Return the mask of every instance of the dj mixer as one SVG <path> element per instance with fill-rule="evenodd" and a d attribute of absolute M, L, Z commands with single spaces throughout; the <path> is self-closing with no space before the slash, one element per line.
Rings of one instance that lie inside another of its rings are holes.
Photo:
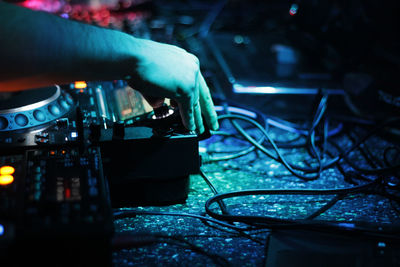
<path fill-rule="evenodd" d="M 189 175 L 199 170 L 198 137 L 184 129 L 180 119 L 179 112 L 166 104 L 154 112 L 139 93 L 120 81 L 91 83 L 77 82 L 70 85 L 49 87 L 16 93 L 0 101 L 0 169 L 2 173 L 0 183 L 0 246 L 4 248 L 1 258 L 23 251 L 40 263 L 46 258 L 47 263 L 55 263 L 61 251 L 81 256 L 71 256 L 72 260 L 83 259 L 82 264 L 93 257 L 90 251 L 103 256 L 94 258 L 100 262 L 111 262 L 110 242 L 113 230 L 111 207 L 130 205 L 166 204 L 184 202 L 188 193 Z M 55 246 L 54 257 L 42 257 L 44 252 L 52 251 Z M 169 152 L 173 149 L 180 152 L 171 157 Z M 67 264 L 68 260 L 59 264 Z"/>

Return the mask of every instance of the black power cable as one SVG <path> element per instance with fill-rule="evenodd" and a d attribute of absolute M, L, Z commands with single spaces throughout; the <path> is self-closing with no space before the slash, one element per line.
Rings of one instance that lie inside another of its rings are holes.
<path fill-rule="evenodd" d="M 151 234 L 141 235 L 134 233 L 128 233 L 120 233 L 115 235 L 112 241 L 112 245 L 114 250 L 119 250 L 123 249 L 141 247 L 155 244 L 160 243 L 165 243 L 186 249 L 188 249 L 198 254 L 206 256 L 219 266 L 230 266 L 229 262 L 226 259 L 219 255 L 208 252 L 202 248 L 193 244 L 182 237 L 176 236 L 170 236 L 159 234 Z"/>
<path fill-rule="evenodd" d="M 245 232 L 250 231 L 258 230 L 261 228 L 251 226 L 241 227 L 228 223 L 211 218 L 196 214 L 183 213 L 175 212 L 166 212 L 146 211 L 142 211 L 131 209 L 126 209 L 122 210 L 114 211 L 114 219 L 130 218 L 134 217 L 138 215 L 151 215 L 168 216 L 185 217 L 197 219 L 201 220 L 204 223 L 210 223 L 218 225 L 235 231 L 240 236 L 246 238 L 255 242 L 259 243 L 259 241 L 251 237 L 251 235 Z M 220 231 L 225 231 L 225 229 L 212 226 L 208 224 L 208 226 L 212 227 Z"/>
<path fill-rule="evenodd" d="M 319 176 L 319 168 L 312 168 L 302 167 L 291 164 L 288 163 L 285 158 L 281 154 L 279 149 L 274 142 L 267 132 L 259 123 L 252 119 L 241 115 L 226 114 L 218 116 L 220 120 L 225 119 L 237 119 L 245 121 L 253 125 L 261 131 L 266 137 L 268 141 L 272 146 L 277 155 L 277 156 L 274 155 L 263 146 L 258 144 L 253 138 L 242 129 L 238 130 L 248 141 L 269 157 L 281 163 L 295 176 L 305 180 L 316 180 Z M 348 149 L 341 152 L 335 157 L 324 162 L 321 169 L 326 169 L 334 165 L 354 150 L 358 148 L 362 144 L 369 138 L 375 134 L 383 129 L 384 127 L 400 121 L 400 118 L 390 118 L 377 126 L 365 135 Z M 296 171 L 297 170 L 306 173 L 310 174 L 314 173 L 314 175 L 305 175 Z M 391 167 L 392 169 L 396 169 L 398 167 Z"/>
<path fill-rule="evenodd" d="M 350 159 L 349 159 L 347 155 L 345 156 L 343 156 L 343 158 L 346 162 L 348 164 L 354 169 L 359 172 L 363 174 L 389 174 L 394 172 L 395 171 L 400 170 L 400 164 L 398 165 L 393 165 L 388 167 L 384 167 L 371 169 L 367 169 L 359 167 L 359 166 Z M 332 141 L 329 141 L 331 145 L 335 147 L 342 155 L 343 151 L 343 150 L 339 145 Z"/>
<path fill-rule="evenodd" d="M 245 231 L 253 229 L 251 228 L 245 227 L 241 227 L 226 223 L 226 222 L 203 216 L 195 214 L 186 213 L 172 212 L 167 212 L 145 211 L 141 211 L 129 209 L 129 210 L 114 211 L 114 218 L 117 219 L 127 218 L 134 217 L 138 215 L 156 215 L 167 216 L 186 217 L 193 218 L 201 220 L 205 220 L 227 228 L 232 229 L 238 231 Z"/>
<path fill-rule="evenodd" d="M 361 193 L 376 194 L 382 195 L 391 200 L 399 200 L 396 197 L 374 190 L 376 186 L 381 185 L 382 180 L 378 179 L 370 183 L 363 185 L 350 188 L 341 189 L 321 190 L 247 190 L 220 194 L 211 198 L 206 202 L 205 207 L 207 214 L 215 219 L 230 222 L 239 222 L 251 225 L 256 225 L 271 229 L 306 229 L 326 231 L 326 230 L 333 231 L 367 235 L 380 237 L 400 239 L 400 228 L 389 228 L 383 231 L 380 225 L 376 230 L 368 226 L 364 226 L 360 223 L 350 223 L 323 221 L 317 221 L 309 220 L 318 216 L 332 206 L 338 201 L 349 194 Z M 217 201 L 229 198 L 245 196 L 250 196 L 253 195 L 337 195 L 321 208 L 306 218 L 301 220 L 297 219 L 282 219 L 273 217 L 263 216 L 235 215 L 228 215 L 215 213 L 210 206 Z"/>
<path fill-rule="evenodd" d="M 317 150 L 315 142 L 315 131 L 319 124 L 327 108 L 327 105 L 328 95 L 324 95 L 321 99 L 319 104 L 310 129 L 308 134 L 307 139 L 309 146 L 310 155 L 316 158 L 318 163 L 318 178 L 322 171 L 322 167 L 321 156 Z"/>
<path fill-rule="evenodd" d="M 218 194 L 218 192 L 209 179 L 205 173 L 200 169 L 200 174 L 201 176 L 210 188 L 212 192 L 216 195 Z M 223 201 L 218 201 L 218 206 L 219 204 L 222 213 L 227 214 L 228 214 L 228 212 L 226 206 Z"/>
<path fill-rule="evenodd" d="M 257 143 L 255 139 L 251 137 L 248 133 L 243 130 L 240 126 L 236 128 L 240 134 L 244 136 L 248 141 L 269 157 L 281 163 L 294 175 L 305 180 L 313 180 L 318 179 L 319 175 L 308 176 L 297 172 L 292 167 L 285 159 L 278 148 L 275 143 L 263 127 L 255 121 L 247 117 L 240 115 L 226 114 L 228 115 L 223 115 L 219 116 L 219 119 L 239 119 L 250 123 L 257 127 L 266 137 L 268 141 L 272 146 L 276 152 L 277 156 L 274 155 L 263 146 Z M 234 126 L 239 126 L 235 121 L 231 121 Z"/>

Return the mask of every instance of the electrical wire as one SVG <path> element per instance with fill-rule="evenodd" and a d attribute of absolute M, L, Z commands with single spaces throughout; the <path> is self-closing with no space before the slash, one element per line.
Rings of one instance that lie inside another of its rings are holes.
<path fill-rule="evenodd" d="M 227 105 L 227 101 L 225 96 L 222 101 L 224 106 L 215 106 L 216 109 L 222 108 L 224 110 L 229 113 L 234 110 L 236 112 L 240 112 L 243 114 L 249 114 L 253 117 L 266 129 L 268 128 L 268 124 L 264 114 L 263 114 L 257 110 L 247 108 L 237 107 L 231 107 Z M 253 145 L 250 146 L 232 154 L 217 157 L 209 156 L 203 156 L 203 162 L 206 163 L 219 161 L 228 160 L 240 157 L 248 154 L 252 152 L 256 149 Z M 235 135 L 230 133 L 219 131 L 217 131 L 212 134 L 227 136 L 238 137 Z M 261 145 L 265 141 L 265 137 L 263 134 L 257 142 Z M 221 91 L 222 89 L 218 90 Z"/>
<path fill-rule="evenodd" d="M 258 128 L 265 136 L 276 152 L 277 156 L 274 155 L 263 146 L 257 143 L 248 133 L 243 130 L 240 126 L 236 128 L 239 132 L 242 135 L 252 144 L 269 157 L 281 163 L 294 175 L 305 180 L 314 180 L 318 178 L 319 174 L 308 176 L 300 173 L 293 169 L 291 165 L 287 162 L 276 145 L 272 139 L 262 126 L 255 121 L 251 119 L 241 115 L 237 115 L 225 114 L 227 115 L 222 115 L 217 118 L 222 119 L 238 119 L 246 121 L 252 124 Z M 239 126 L 235 121 L 231 121 L 234 126 Z"/>
<path fill-rule="evenodd" d="M 346 195 L 357 193 L 382 194 L 380 191 L 372 191 L 373 188 L 381 183 L 381 179 L 377 179 L 372 182 L 367 184 L 350 188 L 340 189 L 318 190 L 300 190 L 296 189 L 288 190 L 246 190 L 221 194 L 218 195 L 211 198 L 206 202 L 205 207 L 207 214 L 215 219 L 230 222 L 238 222 L 261 226 L 271 229 L 310 229 L 327 231 L 325 230 L 352 233 L 358 233 L 389 238 L 399 238 L 400 229 L 395 228 L 393 229 L 382 230 L 382 226 L 377 230 L 354 223 L 333 222 L 325 221 L 313 221 L 309 219 L 282 219 L 273 217 L 263 216 L 233 215 L 226 215 L 213 212 L 210 207 L 215 201 L 235 197 L 257 195 L 338 195 L 330 201 L 324 206 L 309 216 L 310 218 L 314 218 L 331 207 L 338 201 Z M 385 196 L 390 199 L 394 199 L 394 196 Z"/>
<path fill-rule="evenodd" d="M 308 134 L 307 139 L 309 146 L 309 154 L 313 157 L 317 159 L 318 167 L 318 177 L 322 171 L 322 166 L 321 157 L 318 151 L 317 150 L 315 142 L 315 131 L 321 120 L 322 119 L 327 108 L 328 95 L 324 95 L 321 99 L 319 104 L 310 129 Z"/>
<path fill-rule="evenodd" d="M 112 246 L 114 250 L 118 250 L 130 248 L 141 247 L 155 244 L 160 243 L 166 243 L 187 249 L 202 255 L 206 256 L 219 266 L 230 266 L 229 262 L 226 259 L 219 255 L 208 252 L 199 246 L 197 246 L 186 240 L 182 237 L 176 236 L 169 236 L 158 234 L 151 234 L 141 235 L 134 233 L 135 234 L 125 232 L 115 235 L 112 241 Z"/>
<path fill-rule="evenodd" d="M 186 217 L 198 219 L 205 223 L 212 223 L 230 229 L 234 230 L 239 235 L 255 242 L 259 243 L 259 241 L 255 239 L 249 234 L 246 233 L 246 231 L 250 231 L 259 230 L 259 227 L 248 226 L 244 227 L 235 226 L 235 225 L 200 215 L 194 214 L 185 213 L 165 212 L 141 211 L 130 209 L 129 210 L 123 209 L 125 210 L 114 211 L 114 219 L 130 218 L 134 217 L 138 215 L 152 215 L 169 216 Z M 225 229 L 219 228 L 208 224 L 208 226 L 221 231 L 225 231 Z"/>
<path fill-rule="evenodd" d="M 133 217 L 137 215 L 155 215 L 168 216 L 185 217 L 194 218 L 196 219 L 208 221 L 224 227 L 238 231 L 247 231 L 252 229 L 252 228 L 236 226 L 228 223 L 211 218 L 195 214 L 184 213 L 170 212 L 165 212 L 145 211 L 141 211 L 129 209 L 129 210 L 114 211 L 114 218 L 117 219 L 128 218 Z"/>
<path fill-rule="evenodd" d="M 274 140 L 278 148 L 291 148 L 289 149 L 297 148 L 301 148 L 306 146 L 308 142 L 302 143 L 297 143 L 293 144 L 290 142 L 294 142 L 301 138 L 302 135 L 306 135 L 308 134 L 307 130 L 300 129 L 300 126 L 286 121 L 275 118 L 274 119 L 268 118 L 266 120 L 266 124 L 294 133 L 298 133 L 298 136 L 292 140 L 287 141 L 283 142 Z M 217 157 L 208 155 L 203 155 L 203 163 L 207 163 L 228 160 L 233 159 L 244 156 L 256 150 L 256 146 L 251 146 L 236 152 L 226 155 Z M 230 137 L 239 138 L 243 136 L 221 131 L 216 131 L 211 134 L 216 135 L 228 136 Z M 333 136 L 337 134 L 342 130 L 343 124 L 339 123 L 337 127 L 327 133 L 328 137 Z M 269 143 L 265 144 L 262 143 L 266 140 L 264 134 L 258 141 L 259 145 L 263 144 L 265 146 L 271 147 Z M 314 142 L 319 142 L 321 138 L 316 137 Z M 216 151 L 212 153 L 217 153 Z M 322 156 L 325 154 L 323 152 Z M 326 143 L 324 140 L 324 144 Z"/>
<path fill-rule="evenodd" d="M 207 184 L 213 193 L 216 195 L 218 194 L 218 192 L 209 179 L 205 173 L 200 169 L 200 174 L 203 179 Z M 222 201 L 218 201 L 218 206 L 219 204 L 222 213 L 224 214 L 228 214 L 228 212 L 225 203 Z"/>
<path fill-rule="evenodd" d="M 215 195 L 219 194 L 218 192 L 205 173 L 200 169 L 200 173 L 202 177 L 213 192 Z M 225 204 L 222 200 L 217 202 L 223 214 L 229 214 L 229 213 Z M 259 241 L 253 238 L 249 235 L 242 231 L 240 231 L 240 235 L 249 239 L 255 242 L 260 243 Z M 205 223 L 208 221 L 203 220 L 203 223 Z M 220 228 L 219 230 L 221 230 Z"/>
<path fill-rule="evenodd" d="M 298 141 L 304 137 L 300 133 L 298 136 L 290 140 L 284 141 L 282 141 L 274 140 L 278 148 L 286 148 L 290 149 L 297 148 L 302 148 L 308 145 L 304 142 L 299 143 Z M 212 135 L 219 135 L 227 137 L 238 138 L 236 139 L 246 140 L 240 135 L 221 131 L 212 131 Z M 341 132 L 343 128 L 343 124 L 339 123 L 334 129 L 328 131 L 327 133 L 327 137 L 331 137 Z M 228 152 L 216 151 L 207 151 L 210 153 L 226 153 Z M 321 142 L 321 137 L 320 139 L 317 135 L 315 139 L 316 143 Z M 267 147 L 267 146 L 272 147 L 267 142 L 266 144 L 262 144 Z M 278 127 L 283 130 L 288 130 L 284 128 Z M 238 150 L 242 152 L 243 149 Z M 267 119 L 267 122 L 269 122 L 269 119 Z M 237 152 L 239 151 L 235 151 L 235 153 Z M 293 131 L 288 131 L 291 132 Z"/>
<path fill-rule="evenodd" d="M 281 163 L 294 175 L 305 180 L 316 180 L 319 176 L 318 169 L 314 168 L 310 168 L 298 166 L 289 163 L 284 159 L 274 141 L 270 137 L 266 131 L 259 123 L 252 119 L 241 115 L 226 114 L 218 116 L 220 120 L 225 119 L 237 119 L 245 121 L 252 124 L 262 132 L 270 143 L 274 149 L 277 154 L 277 156 L 274 155 L 263 146 L 256 143 L 255 140 L 244 131 L 239 129 L 239 133 L 243 135 L 248 141 L 258 148 L 258 149 L 271 158 Z M 326 161 L 325 159 L 322 169 L 328 168 L 334 165 L 343 158 L 356 149 L 362 144 L 369 138 L 375 134 L 380 131 L 386 126 L 394 123 L 400 121 L 400 118 L 396 117 L 397 118 L 390 118 L 377 126 L 361 138 L 354 144 L 349 148 L 340 153 L 335 157 Z M 315 175 L 308 176 L 297 172 L 295 170 L 301 171 L 305 173 L 314 173 Z"/>
<path fill-rule="evenodd" d="M 393 172 L 394 171 L 400 170 L 400 164 L 396 165 L 393 165 L 388 167 L 384 167 L 372 169 L 367 169 L 359 167 L 359 166 L 350 159 L 349 159 L 347 155 L 342 157 L 352 168 L 361 173 L 366 174 L 388 174 Z M 335 147 L 339 152 L 341 154 L 343 154 L 343 151 L 340 146 L 333 141 L 329 141 L 331 145 Z"/>
<path fill-rule="evenodd" d="M 310 215 L 306 217 L 307 220 L 311 220 L 317 217 L 332 207 L 339 201 L 343 199 L 345 195 L 344 194 L 340 194 L 336 196 L 323 206 L 314 212 Z"/>
<path fill-rule="evenodd" d="M 273 156 L 265 147 L 255 142 L 255 140 L 237 123 L 231 119 L 230 121 L 236 130 L 252 144 L 268 156 L 280 162 L 294 175 L 304 180 L 313 180 L 318 179 L 322 170 L 322 165 L 321 160 L 319 156 L 317 157 L 318 165 L 318 170 L 316 174 L 312 175 L 305 175 L 294 170 L 296 167 L 294 168 L 286 162 L 285 158 L 281 154 L 276 144 L 272 138 L 268 134 L 265 128 L 260 127 L 261 125 L 256 122 L 254 125 L 261 130 L 264 135 L 272 146 L 276 153 L 277 157 Z M 319 123 L 326 109 L 326 104 L 328 99 L 328 95 L 324 95 L 321 99 L 316 112 L 312 126 L 310 130 L 311 138 L 311 143 L 314 154 L 318 154 L 315 147 L 314 130 Z M 226 101 L 222 104 L 227 115 L 231 115 L 229 109 L 228 103 Z M 246 121 L 251 123 L 256 121 L 250 119 Z M 243 118 L 247 118 L 245 116 L 237 115 Z M 218 118 L 222 118 L 221 116 Z"/>
<path fill-rule="evenodd" d="M 369 150 L 367 144 L 365 143 L 361 145 L 360 146 L 358 149 L 362 155 L 365 159 L 368 164 L 373 168 L 382 167 L 382 164 L 376 160 L 376 159 Z M 347 135 L 351 141 L 351 142 L 355 143 L 356 141 L 356 140 L 351 134 L 351 132 L 350 131 Z"/>
<path fill-rule="evenodd" d="M 237 236 L 246 238 L 252 241 L 261 245 L 262 245 L 265 243 L 251 236 L 254 234 L 258 234 L 255 231 L 260 229 L 253 229 L 250 234 L 249 234 L 244 231 L 237 231 L 233 233 L 236 235 Z M 211 224 L 207 221 L 203 220 L 202 223 L 211 228 L 213 228 L 219 231 L 227 232 L 232 234 L 232 232 L 231 232 L 224 228 L 218 227 L 215 225 Z"/>
<path fill-rule="evenodd" d="M 257 148 L 254 146 L 250 146 L 246 148 L 232 154 L 217 157 L 213 156 L 210 156 L 208 155 L 204 157 L 203 155 L 202 159 L 202 162 L 205 163 L 221 161 L 228 160 L 236 158 L 241 157 L 250 153 L 254 151 Z M 261 145 L 265 140 L 265 136 L 261 136 L 261 137 L 257 142 Z M 226 133 L 222 134 L 225 136 L 234 136 L 234 135 Z M 220 133 L 216 133 L 217 135 Z"/>
<path fill-rule="evenodd" d="M 324 164 L 318 164 L 318 168 L 310 168 L 298 166 L 291 164 L 289 166 L 294 169 L 305 173 L 306 174 L 315 174 L 314 176 L 308 177 L 305 175 L 294 171 L 289 168 L 288 170 L 294 175 L 305 180 L 313 179 L 317 179 L 321 171 L 334 165 L 355 149 L 359 147 L 370 137 L 379 131 L 384 130 L 384 127 L 398 121 L 400 118 L 389 118 L 389 119 L 380 124 L 367 134 L 352 147 L 350 149 L 343 151 L 337 156 L 331 159 L 324 159 Z M 295 125 L 289 122 L 274 118 L 273 125 L 287 130 L 291 129 L 291 131 L 305 135 L 304 127 L 293 128 Z M 243 129 L 238 129 L 240 126 L 234 122 L 235 129 L 248 141 L 255 147 L 262 151 L 263 153 L 277 161 L 282 163 L 280 158 L 275 156 L 264 149 L 260 149 L 261 145 L 257 145 L 246 134 Z M 316 121 L 318 123 L 326 109 L 327 96 L 323 96 L 317 109 L 312 128 L 315 128 Z M 232 155 L 227 155 L 223 157 L 217 159 L 222 160 L 243 156 L 255 150 L 249 148 L 239 152 L 240 153 Z M 335 134 L 342 129 L 342 124 L 339 124 L 339 126 L 334 133 L 329 132 L 328 136 L 323 137 L 327 140 L 331 134 Z M 229 112 L 224 115 L 231 115 L 228 106 L 226 99 L 224 101 L 224 110 Z M 311 138 L 311 143 L 315 143 L 316 140 L 314 134 L 308 134 Z M 270 143 L 267 143 L 275 150 L 280 147 L 275 142 L 275 146 Z M 257 128 L 261 130 L 261 128 L 254 123 L 251 123 Z M 397 168 L 395 167 L 391 169 L 386 170 L 389 172 Z M 267 124 L 273 120 L 267 118 Z M 273 139 L 267 137 L 268 142 Z M 251 118 L 248 118 L 247 122 L 250 122 Z M 303 143 L 297 146 L 302 147 Z M 253 113 L 258 111 L 251 110 Z M 285 125 L 284 123 L 288 123 L 290 125 Z M 285 147 L 294 147 L 289 145 Z M 242 115 L 234 115 L 238 117 Z M 265 148 L 266 148 L 266 145 L 262 145 Z M 316 150 L 315 145 L 313 150 Z M 315 131 L 308 131 L 312 133 Z M 263 116 L 262 114 L 257 116 Z M 262 131 L 266 137 L 265 133 Z"/>

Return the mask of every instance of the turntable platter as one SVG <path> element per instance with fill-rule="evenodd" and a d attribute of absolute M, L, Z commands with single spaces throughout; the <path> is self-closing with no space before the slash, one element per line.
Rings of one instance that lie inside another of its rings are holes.
<path fill-rule="evenodd" d="M 5 132 L 33 127 L 48 123 L 61 117 L 68 113 L 74 105 L 74 100 L 66 91 L 61 90 L 59 86 L 52 86 L 54 87 L 43 88 L 13 93 L 6 96 L 0 97 L 0 132 Z"/>
<path fill-rule="evenodd" d="M 0 94 L 0 110 L 14 109 L 16 108 L 25 106 L 42 101 L 48 99 L 52 96 L 57 93 L 57 87 L 55 86 L 53 87 L 49 87 L 23 91 L 10 93 L 5 93 L 8 95 L 3 97 L 2 98 Z"/>

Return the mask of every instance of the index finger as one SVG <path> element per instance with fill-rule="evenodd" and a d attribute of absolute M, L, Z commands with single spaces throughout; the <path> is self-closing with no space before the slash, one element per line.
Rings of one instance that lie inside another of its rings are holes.
<path fill-rule="evenodd" d="M 201 108 L 202 113 L 208 126 L 210 129 L 215 131 L 219 129 L 218 119 L 214 106 L 211 96 L 210 91 L 206 83 L 204 78 L 200 72 L 198 77 L 199 87 L 199 100 Z"/>

